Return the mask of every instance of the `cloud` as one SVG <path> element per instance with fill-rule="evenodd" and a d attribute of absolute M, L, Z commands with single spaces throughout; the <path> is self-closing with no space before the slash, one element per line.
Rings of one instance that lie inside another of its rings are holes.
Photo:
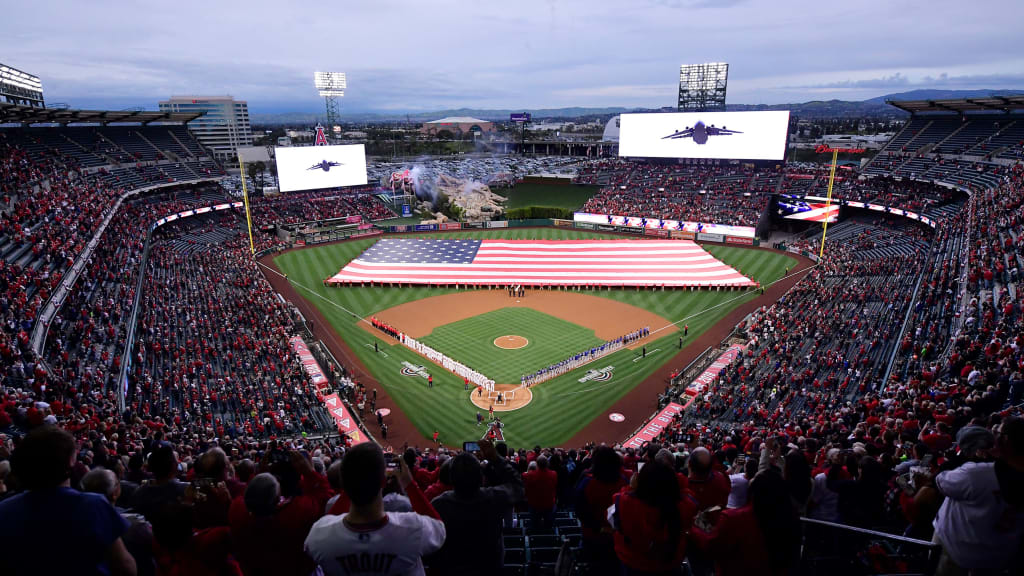
<path fill-rule="evenodd" d="M 311 85 L 313 69 L 346 71 L 350 79 L 342 110 L 418 110 L 466 107 L 539 108 L 570 106 L 639 106 L 655 108 L 675 105 L 679 63 L 721 61 L 730 63 L 730 103 L 778 103 L 825 97 L 874 96 L 914 86 L 997 88 L 1022 82 L 1018 23 L 1024 20 L 1024 1 L 989 0 L 985 10 L 961 10 L 960 0 L 930 0 L 929 10 L 912 10 L 893 0 L 868 0 L 854 7 L 807 0 L 787 0 L 782 10 L 777 0 L 644 0 L 633 5 L 616 0 L 523 0 L 515 5 L 458 0 L 350 2 L 342 13 L 331 0 L 293 0 L 286 8 L 277 0 L 187 0 L 146 6 L 143 18 L 137 4 L 124 0 L 36 0 L 11 4 L 0 21 L 0 37 L 6 38 L 2 62 L 41 76 L 48 101 L 109 108 L 148 107 L 173 94 L 229 94 L 248 101 L 254 113 L 283 111 L 316 112 L 323 107 Z M 185 22 L 181 14 L 202 14 Z"/>
<path fill-rule="evenodd" d="M 701 9 L 720 9 L 729 8 L 746 3 L 750 0 L 649 0 L 650 3 L 661 6 L 676 9 L 688 9 L 692 10 Z"/>
<path fill-rule="evenodd" d="M 792 90 L 808 90 L 859 91 L 867 89 L 943 88 L 997 89 L 1009 86 L 1019 87 L 1024 86 L 1024 73 L 1000 74 L 952 75 L 943 72 L 935 76 L 927 75 L 913 79 L 900 71 L 890 75 L 878 77 L 789 86 L 784 86 L 783 89 Z"/>

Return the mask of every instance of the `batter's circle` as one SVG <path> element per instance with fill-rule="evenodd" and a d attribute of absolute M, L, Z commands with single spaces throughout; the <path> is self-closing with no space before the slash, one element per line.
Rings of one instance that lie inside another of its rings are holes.
<path fill-rule="evenodd" d="M 486 390 L 479 391 L 473 390 L 471 394 L 471 401 L 487 417 L 489 408 L 493 405 L 495 412 L 510 412 L 526 406 L 533 400 L 531 388 L 508 384 L 495 384 L 495 392 L 490 393 Z M 503 395 L 503 404 L 496 404 L 496 393 L 500 391 Z M 512 392 L 512 398 L 508 397 L 508 392 Z"/>

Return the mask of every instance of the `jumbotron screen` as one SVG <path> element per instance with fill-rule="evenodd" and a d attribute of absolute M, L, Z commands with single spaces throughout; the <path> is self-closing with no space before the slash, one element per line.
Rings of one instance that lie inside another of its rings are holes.
<path fill-rule="evenodd" d="M 275 155 L 277 164 L 280 192 L 286 192 L 368 184 L 364 144 L 350 145 L 295 147 L 275 147 Z"/>
<path fill-rule="evenodd" d="M 759 111 L 755 112 L 735 112 L 622 114 L 620 122 L 619 156 L 626 157 L 767 160 L 784 160 L 789 122 L 789 111 Z"/>

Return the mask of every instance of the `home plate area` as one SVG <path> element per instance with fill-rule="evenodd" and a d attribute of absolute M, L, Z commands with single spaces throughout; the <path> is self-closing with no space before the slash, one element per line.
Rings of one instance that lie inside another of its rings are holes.
<path fill-rule="evenodd" d="M 482 390 L 471 392 L 471 400 L 476 407 L 489 412 L 492 407 L 495 412 L 503 412 L 515 410 L 524 407 L 532 401 L 532 393 L 530 389 L 521 385 L 501 384 L 496 384 L 493 391 Z"/>

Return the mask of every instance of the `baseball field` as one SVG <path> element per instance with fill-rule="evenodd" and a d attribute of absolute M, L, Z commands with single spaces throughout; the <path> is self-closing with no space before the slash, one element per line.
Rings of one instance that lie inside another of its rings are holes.
<path fill-rule="evenodd" d="M 365 239 L 295 250 L 273 257 L 272 264 L 285 275 L 306 316 L 316 316 L 331 325 L 324 338 L 329 347 L 355 357 L 338 358 L 344 363 L 357 365 L 394 405 L 392 441 L 422 442 L 437 430 L 443 443 L 454 446 L 483 436 L 475 415 L 494 400 L 472 401 L 461 379 L 372 328 L 363 318 L 376 317 L 511 389 L 527 374 L 639 328 L 649 327 L 653 335 L 635 347 L 625 347 L 590 364 L 514 394 L 516 400 L 494 407 L 504 423 L 505 439 L 514 446 L 564 444 L 595 418 L 606 419 L 618 399 L 657 372 L 678 352 L 680 340 L 688 344 L 739 305 L 758 297 L 758 291 L 617 290 L 543 290 L 512 298 L 505 290 L 462 290 L 421 287 L 326 287 L 321 283 L 377 240 Z M 771 251 L 706 244 L 708 252 L 763 284 L 774 282 L 797 263 L 796 259 Z M 526 228 L 430 234 L 430 238 L 573 239 L 621 238 L 583 231 L 552 228 Z M 627 419 L 610 432 L 618 441 L 644 422 Z M 415 430 L 397 435 L 405 418 Z M 376 423 L 369 417 L 369 431 L 378 436 Z M 433 375 L 434 388 L 428 388 L 425 374 Z M 688 325 L 688 334 L 683 338 L 681 328 Z"/>

